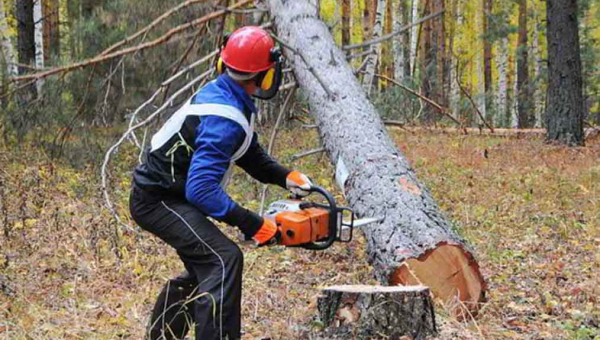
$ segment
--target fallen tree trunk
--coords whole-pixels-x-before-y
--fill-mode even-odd
[[[373,105],[369,102],[340,49],[336,47],[326,25],[318,19],[316,7],[305,0],[267,0],[268,5],[276,26],[279,38],[301,53],[308,64],[297,54],[286,50],[286,56],[292,63],[296,78],[304,95],[309,101],[311,112],[317,123],[323,144],[336,169],[338,183],[345,193],[350,206],[361,216],[385,216],[383,221],[364,228],[364,233],[368,243],[368,253],[377,278],[383,285],[424,285],[430,287],[433,294],[446,302],[455,301],[457,306],[466,306],[473,313],[484,300],[485,284],[477,263],[462,239],[453,231],[449,222],[442,214],[426,188],[418,182],[415,173],[389,136]],[[315,72],[323,80],[323,84],[318,81]]]
[[[333,286],[322,289],[322,295],[318,300],[320,319],[325,327],[324,332],[326,339],[370,339],[374,338],[397,339],[403,336],[410,336],[411,339],[418,340],[424,339],[437,334],[433,305],[431,301],[429,288],[421,286],[395,287],[346,285],[348,286]]]

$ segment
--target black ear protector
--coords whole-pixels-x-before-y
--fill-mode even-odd
[[[267,70],[260,72],[256,78],[256,85],[259,87],[253,96],[257,98],[267,100],[273,98],[278,91],[283,77],[282,74],[282,57],[281,52],[277,47],[270,50],[270,60],[275,62],[274,66]]]

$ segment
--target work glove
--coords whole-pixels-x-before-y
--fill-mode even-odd
[[[252,238],[257,244],[259,246],[265,245],[276,241],[276,237],[278,232],[278,229],[276,225],[272,220],[265,218],[263,224]]]
[[[296,171],[291,171],[286,178],[286,188],[296,195],[302,197],[309,195],[309,191],[313,184],[308,177],[304,174],[300,172]]]

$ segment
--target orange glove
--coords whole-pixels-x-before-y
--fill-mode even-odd
[[[252,238],[259,246],[264,245],[268,243],[276,237],[278,229],[275,223],[271,220],[265,218],[263,224],[257,232]]]
[[[300,172],[296,171],[291,171],[288,175],[286,179],[286,185],[287,189],[291,191],[294,194],[303,197],[307,196],[309,193],[308,191],[313,185],[309,178],[304,174]]]

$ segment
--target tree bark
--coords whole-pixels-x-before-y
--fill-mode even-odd
[[[508,37],[504,37],[500,39],[500,47],[496,55],[496,62],[498,70],[498,89],[496,99],[496,106],[497,110],[496,115],[496,124],[499,126],[509,125],[509,123],[505,125],[506,117],[510,114],[508,111],[508,89],[509,85],[508,78]]]
[[[44,37],[43,33],[44,23],[44,19],[42,13],[42,0],[35,0],[34,3],[33,13],[34,27],[35,56],[35,63],[36,69],[44,69]],[[36,81],[36,84],[38,95],[42,95],[42,89],[44,82],[43,78]]]
[[[60,29],[59,0],[44,0],[43,5],[44,29],[44,51],[45,63],[49,64],[52,57],[60,57]]]
[[[310,66],[306,65],[299,56],[286,50],[286,55],[293,67],[296,77],[318,126],[323,144],[332,162],[337,168],[337,182],[345,194],[349,204],[360,217],[385,216],[383,221],[363,229],[368,245],[367,251],[376,276],[383,285],[422,285],[429,286],[434,295],[447,302],[461,300],[455,306],[463,305],[475,312],[484,298],[485,284],[478,265],[465,243],[453,230],[449,221],[443,215],[427,190],[417,179],[414,171],[389,136],[374,106],[371,104],[340,49],[336,47],[326,25],[318,19],[317,12],[303,0],[267,0],[279,36],[295,49],[302,52]],[[322,78],[325,86],[334,94],[330,97],[313,74],[328,75]]]
[[[518,36],[517,59],[517,78],[516,91],[518,128],[531,128],[533,124],[531,105],[530,90],[528,64],[528,40],[527,17],[528,13],[527,8],[527,0],[519,0],[519,27]]]
[[[409,31],[401,34],[393,40],[394,79],[399,82],[404,83],[405,77],[407,76],[406,71],[411,66],[406,67],[409,62],[408,57],[406,53],[408,44],[408,37]],[[396,31],[400,30],[403,26],[407,24],[407,11],[406,0],[398,0],[396,9],[393,12],[393,30]]]
[[[20,0],[16,2],[16,11],[18,30],[18,45],[19,63],[25,65],[33,65],[35,61],[35,46],[34,31],[33,8],[33,0]],[[28,70],[24,67],[19,67],[19,73],[22,74]]]
[[[417,24],[411,28],[410,43],[410,64],[412,68],[413,72],[410,73],[414,78],[414,70],[416,70],[416,65],[418,46],[418,33],[420,28]],[[412,0],[411,5],[411,19],[414,23],[418,18],[419,0]]]
[[[9,77],[18,75],[18,70],[16,57],[14,49],[9,37],[8,34],[7,11],[6,13],[3,1],[0,1],[0,43],[2,48],[2,52],[5,60],[7,64],[7,73]]]
[[[351,20],[351,8],[350,4],[351,0],[341,0],[342,2],[342,46],[350,45],[351,36],[350,32],[351,28],[350,26]]]
[[[365,286],[349,285],[351,286],[333,286],[322,289],[322,295],[318,300],[320,319],[324,323],[326,339],[371,339],[375,338],[396,339],[406,335],[415,340],[421,340],[437,334],[434,312],[429,289],[422,286],[397,287]]]
[[[582,75],[577,14],[577,0],[547,0],[547,7],[548,71],[548,104],[546,108],[547,125],[548,129],[547,140],[554,141],[569,145],[584,145],[584,139],[583,129],[584,105],[582,90]]]
[[[488,35],[489,23],[489,17],[492,13],[492,0],[483,0],[482,20],[483,26],[482,34],[484,51],[483,56],[484,78],[484,103],[485,107],[483,113],[485,113],[485,117],[489,122],[493,122],[492,97],[492,46],[491,39]]]

